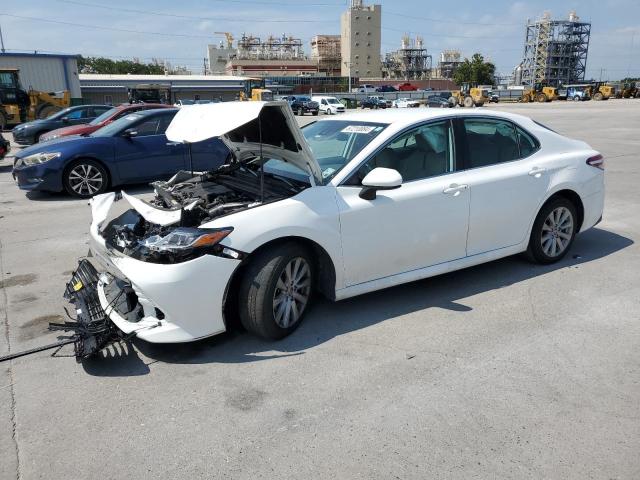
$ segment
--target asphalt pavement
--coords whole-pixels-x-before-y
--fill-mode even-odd
[[[527,115],[566,135],[586,141],[605,155],[607,195],[603,222],[578,237],[571,252],[560,264],[539,267],[515,257],[336,303],[318,299],[300,329],[280,342],[267,342],[237,331],[193,344],[154,346],[138,341],[132,347],[114,346],[98,358],[76,364],[67,346],[54,359],[48,351],[0,364],[0,479],[193,479],[197,478],[270,479],[333,478],[394,479],[485,479],[640,479],[640,216],[640,135],[640,99],[601,102],[490,106]],[[90,213],[87,202],[58,194],[26,194],[14,185],[8,162],[0,163],[0,355],[56,341],[56,334],[47,331],[47,323],[64,319],[62,291],[79,257],[86,254]],[[150,190],[140,185],[129,190],[142,194]]]

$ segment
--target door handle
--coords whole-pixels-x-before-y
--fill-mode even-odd
[[[534,167],[527,173],[531,176],[538,178],[545,172],[546,172],[546,168],[536,167]]]
[[[444,195],[445,194],[454,194],[452,195],[457,196],[461,193],[460,192],[468,188],[468,185],[464,184],[460,185],[456,184],[451,184],[451,185],[443,190]]]

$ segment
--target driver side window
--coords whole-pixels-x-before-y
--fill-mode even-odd
[[[137,133],[137,137],[149,136],[157,134],[158,128],[160,121],[160,117],[152,117],[154,118],[147,119],[139,123],[133,128]]]
[[[454,170],[453,137],[450,121],[439,121],[441,122],[430,123],[411,130],[394,139],[362,166],[348,184],[359,185],[368,172],[378,167],[396,169],[401,175],[404,182],[424,179],[452,172]]]

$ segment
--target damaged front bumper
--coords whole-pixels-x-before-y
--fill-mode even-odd
[[[90,229],[90,248],[93,262],[99,271],[96,289],[100,305],[106,315],[121,332],[154,343],[172,343],[187,342],[225,332],[223,309],[227,286],[241,260],[211,255],[205,255],[185,262],[172,264],[158,264],[145,262],[128,257],[108,247],[100,233],[100,228],[117,197],[113,193],[95,197],[92,202],[93,220]],[[156,214],[164,214],[159,209]]]

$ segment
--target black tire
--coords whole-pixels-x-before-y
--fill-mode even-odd
[[[80,159],[73,162],[64,169],[63,176],[63,185],[66,192],[73,196],[80,198],[89,198],[102,193],[109,187],[109,176],[107,171],[100,163],[90,159]],[[100,175],[101,183],[93,182],[85,183],[85,186],[78,186],[78,175],[82,175],[83,171],[87,172],[87,176],[93,179],[97,179],[96,172]]]
[[[298,115],[300,116],[304,116],[304,112],[302,108],[298,108]]]
[[[556,197],[549,200],[540,210],[534,222],[526,254],[529,260],[535,263],[544,264],[550,264],[561,260],[567,253],[570,249],[574,241],[578,226],[578,220],[576,206],[569,200],[563,197]],[[552,212],[556,211],[559,209],[565,209],[571,214],[571,223],[572,227],[569,236],[568,242],[558,254],[550,255],[543,247],[543,234],[552,235],[553,231],[549,229],[549,225],[547,221]],[[555,242],[552,236],[551,243]],[[560,233],[568,234],[566,231]],[[561,241],[567,240],[561,238]],[[555,248],[559,247],[556,244]]]
[[[313,112],[312,113],[313,116],[318,116],[319,112],[317,111]]]
[[[573,97],[573,100],[578,102],[582,100],[580,96],[577,95]]]
[[[240,320],[246,330],[262,338],[274,340],[283,338],[293,332],[300,324],[303,319],[311,301],[315,285],[314,266],[309,253],[303,246],[293,242],[289,242],[268,249],[257,254],[247,267],[240,285],[238,308]],[[276,321],[275,306],[275,297],[278,292],[277,286],[281,275],[285,275],[286,266],[298,259],[302,259],[308,267],[308,275],[309,285],[305,291],[308,291],[308,298],[295,322],[284,327]]]

